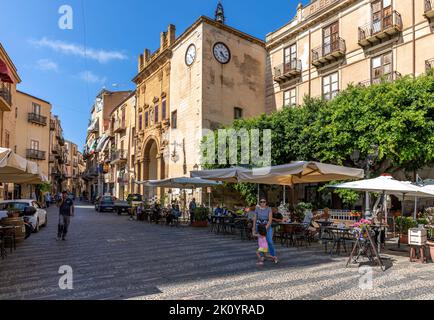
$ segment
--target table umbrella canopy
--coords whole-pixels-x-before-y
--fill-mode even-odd
[[[396,180],[390,176],[381,176],[374,179],[363,180],[345,183],[332,186],[329,188],[347,189],[368,192],[384,193],[390,195],[403,195],[411,197],[429,197],[433,195],[425,191],[421,188],[414,185],[408,182],[404,182]]]
[[[176,178],[161,180],[153,180],[141,182],[137,181],[135,183],[144,185],[148,187],[167,188],[190,189],[197,188],[210,187],[214,187],[220,185],[220,183],[215,181],[206,180],[197,178],[180,177],[182,178]]]
[[[352,168],[314,162],[299,161],[284,165],[254,169],[236,168],[210,170],[191,172],[192,177],[197,177],[204,178],[232,183],[241,183],[239,182],[274,185],[286,185],[291,186],[297,184],[325,182],[336,180],[362,179],[364,176],[364,171],[361,169]]]
[[[22,157],[16,154],[10,149],[0,148],[0,182],[5,183],[32,184],[37,184],[48,181],[47,177],[44,176],[40,170],[40,168],[36,162],[29,161]]]
[[[18,174],[25,173],[27,169],[27,160],[21,156],[17,155],[10,149],[0,148],[0,175],[9,174]]]

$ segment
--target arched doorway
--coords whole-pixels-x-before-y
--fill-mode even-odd
[[[145,145],[144,152],[143,173],[143,180],[161,180],[165,178],[165,166],[163,157],[160,151],[160,148],[158,142],[155,138],[150,138]],[[145,198],[152,200],[159,200],[162,195],[162,191],[155,188],[145,188],[144,193]]]

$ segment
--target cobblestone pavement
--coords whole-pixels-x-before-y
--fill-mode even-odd
[[[307,249],[277,248],[282,263],[276,265],[269,263],[261,268],[256,267],[255,242],[240,241],[238,237],[214,235],[207,230],[182,227],[174,228],[129,221],[125,216],[119,217],[110,213],[96,213],[91,206],[77,206],[77,213],[72,222],[70,235],[67,242],[55,241],[57,218],[56,210],[50,207],[48,227],[33,235],[5,260],[0,261],[0,299],[303,299],[434,299],[434,264],[410,264],[407,257],[391,256],[392,267],[383,273],[379,268],[374,268],[373,290],[360,290],[359,285],[360,277],[357,266],[345,269],[345,257],[333,258],[324,254],[318,245]],[[61,265],[70,265],[73,270],[74,290],[61,290],[58,285],[61,276],[58,272]]]

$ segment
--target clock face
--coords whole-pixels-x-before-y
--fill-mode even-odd
[[[223,43],[219,42],[214,45],[213,53],[217,61],[223,64],[227,64],[230,60],[231,58],[231,54],[229,48]]]
[[[188,48],[186,54],[185,60],[187,65],[190,66],[194,63],[196,56],[196,48],[194,44],[191,44]]]

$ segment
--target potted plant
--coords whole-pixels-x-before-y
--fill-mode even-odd
[[[208,225],[208,219],[210,214],[209,209],[202,206],[196,208],[194,214],[194,222],[192,223],[192,227],[201,228],[207,227]]]
[[[302,222],[304,220],[306,213],[310,210],[312,210],[312,204],[308,203],[300,202],[295,206],[294,215],[294,220],[298,222]]]
[[[408,244],[408,235],[409,229],[418,227],[417,221],[410,217],[398,217],[396,220],[396,224],[398,227],[400,231],[399,238],[399,243],[402,244]]]

